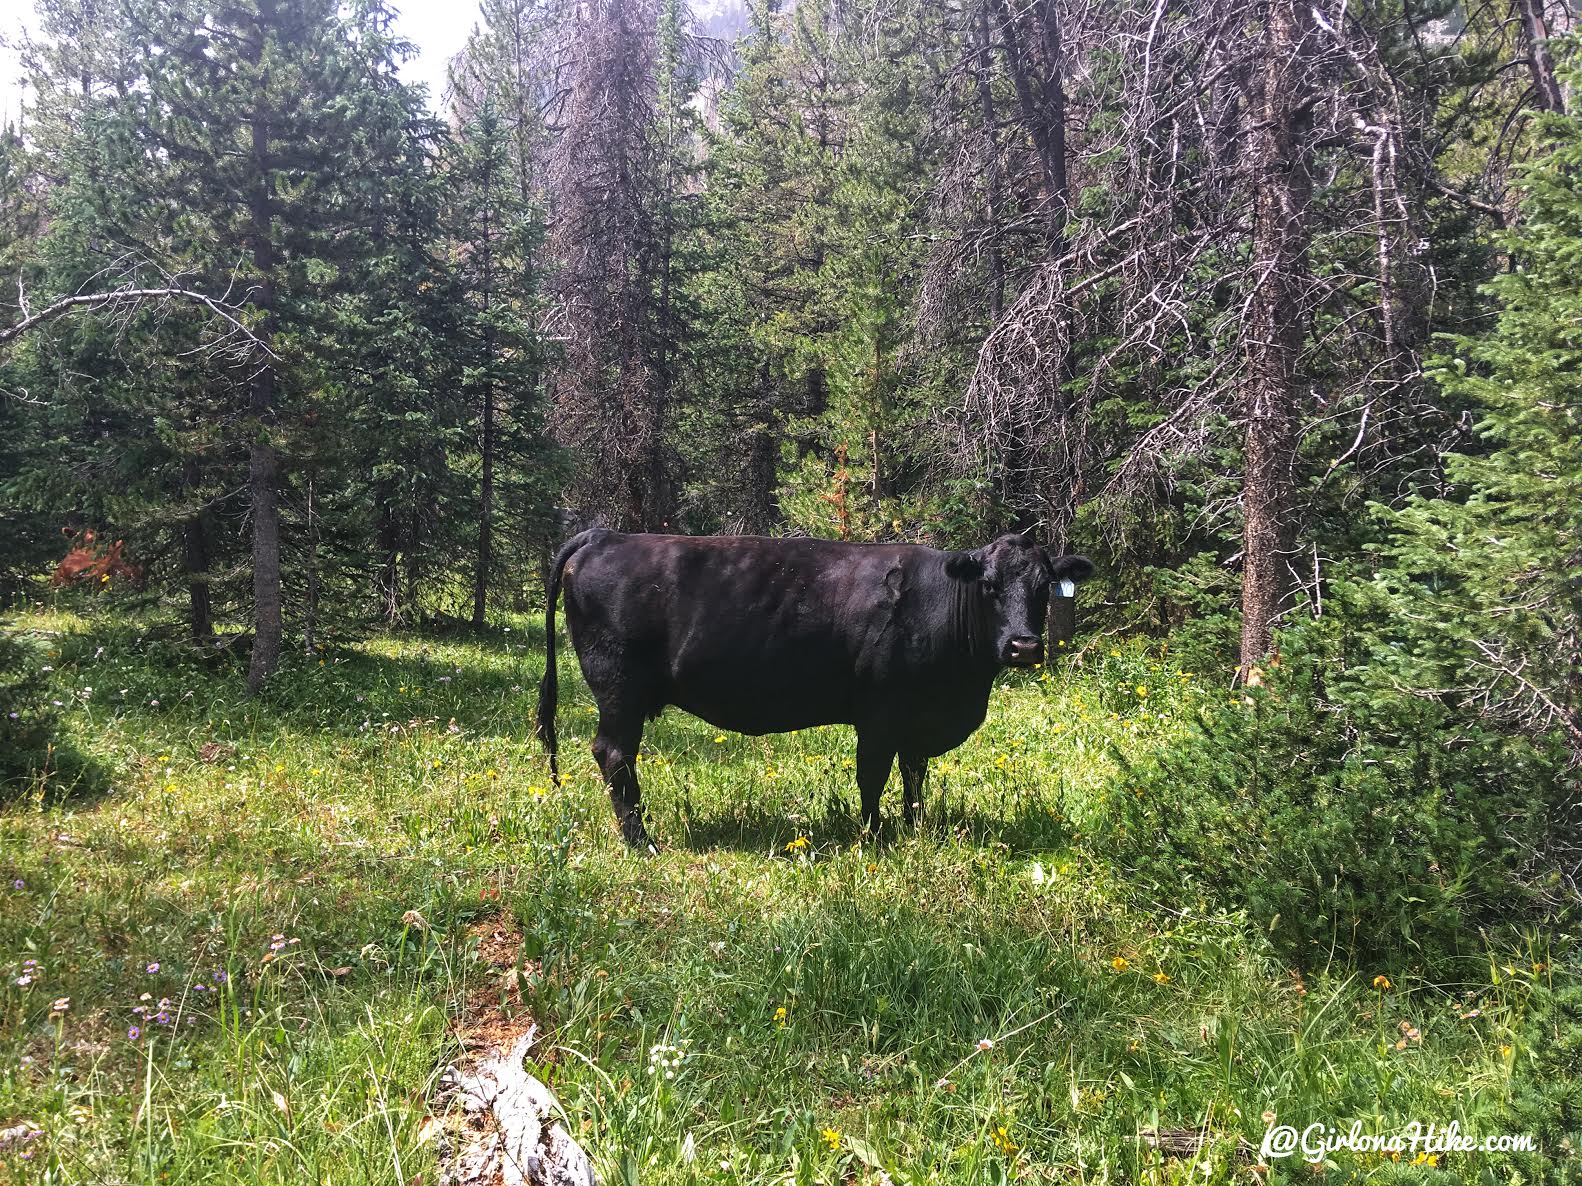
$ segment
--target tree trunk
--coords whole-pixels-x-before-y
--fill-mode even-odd
[[[480,490],[480,513],[474,581],[472,621],[473,626],[481,629],[486,623],[487,585],[492,559],[494,498],[495,408],[494,390],[492,380],[485,388],[483,408],[482,443],[482,466]]]
[[[1274,622],[1282,608],[1288,588],[1288,559],[1293,539],[1294,464],[1301,405],[1298,365],[1304,337],[1304,287],[1307,240],[1306,216],[1312,189],[1310,170],[1310,84],[1304,56],[1305,11],[1297,0],[1272,0],[1264,9],[1264,53],[1249,80],[1248,131],[1254,177],[1253,290],[1246,329],[1247,369],[1242,403],[1245,421],[1242,669],[1244,677],[1269,652]]]
[[[378,537],[380,563],[378,592],[381,612],[389,623],[396,621],[401,611],[400,584],[400,548],[398,527],[393,510],[393,495],[386,482],[379,485],[377,498],[380,518]]]
[[[306,477],[306,522],[307,544],[306,569],[306,600],[303,621],[303,640],[305,653],[311,655],[317,651],[319,616],[321,597],[320,554],[320,537],[315,502],[316,474],[310,470]]]
[[[1064,258],[1068,250],[1067,224],[1070,207],[1062,31],[1055,0],[1046,0],[1022,9],[1003,0],[987,0],[998,32],[999,43],[1016,96],[1018,116],[1032,141],[1042,174],[1042,205],[1047,227],[1045,254],[1050,261]],[[1069,467],[1051,455],[1051,427],[1040,414],[1021,413],[1010,419],[1006,446],[999,464],[1001,493],[1009,511],[1003,525],[1022,532],[1050,526],[1051,508],[1070,502],[1064,497]],[[1067,332],[1059,350],[1054,351],[1045,382],[1053,399],[1064,400],[1063,386],[1076,367]]]
[[[483,188],[485,196],[482,228],[481,295],[484,319],[485,380],[481,415],[481,441],[480,516],[478,530],[473,595],[472,625],[481,630],[486,622],[487,590],[492,557],[495,446],[494,335],[490,319],[492,280],[491,202],[493,193],[493,152],[485,157]]]
[[[275,448],[268,440],[266,422],[260,422],[259,437],[252,446],[249,468],[249,490],[251,503],[254,612],[254,640],[247,684],[250,692],[256,692],[277,668],[283,639],[283,615],[280,566],[278,495],[278,461]],[[264,389],[264,396],[254,395],[253,411],[262,419],[264,411],[272,405],[273,382],[255,380],[254,387]]]
[[[183,523],[183,566],[189,590],[189,622],[192,642],[204,646],[212,637],[212,603],[209,568],[210,564],[208,532],[204,510],[201,506]],[[189,457],[183,460],[183,487],[188,498],[195,498],[201,475],[197,459]]]
[[[1059,20],[1053,0],[1044,0],[1032,8],[1037,27],[1041,64],[1023,40],[1016,11],[1009,10],[1003,0],[991,0],[1023,122],[1033,141],[1044,178],[1045,192],[1056,239],[1063,243],[1062,231],[1068,207],[1068,184],[1066,142],[1066,118],[1062,60],[1063,52]]]
[[[1527,57],[1534,84],[1537,106],[1548,112],[1563,113],[1565,106],[1562,90],[1556,76],[1555,69],[1549,46],[1549,32],[1542,0],[1517,0],[1517,6],[1521,17]]]
[[[987,3],[979,7],[976,24],[978,47],[977,82],[985,142],[984,175],[986,218],[991,235],[997,235],[1000,222],[1000,188],[996,106],[993,98],[991,43]],[[1002,257],[997,238],[991,238],[987,254],[988,280],[988,307],[990,326],[997,324],[1003,311],[1005,280]]]
[[[250,408],[253,436],[249,466],[254,604],[254,639],[247,685],[255,693],[278,666],[283,634],[277,451],[272,436],[277,410],[277,376],[272,360],[262,359],[251,383]],[[272,345],[276,326],[270,161],[270,122],[260,79],[250,130],[252,185],[249,214],[252,262],[256,276],[250,302],[262,312],[256,335],[267,345]],[[257,39],[249,48],[253,70],[261,69],[265,37],[274,17],[273,5],[267,0],[260,6]]]

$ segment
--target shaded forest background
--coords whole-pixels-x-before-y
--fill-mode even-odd
[[[1229,812],[1248,787],[1233,755],[1294,754],[1262,801],[1312,802],[1321,790],[1456,829],[1429,849],[1487,856],[1550,905],[1576,893],[1582,472],[1576,379],[1582,355],[1580,124],[1573,113],[1568,8],[1559,3],[1128,0],[761,0],[734,41],[710,36],[680,0],[484,0],[439,121],[396,71],[404,53],[383,0],[45,0],[38,40],[25,47],[34,104],[0,144],[0,578],[21,595],[92,529],[97,550],[120,538],[139,580],[96,571],[112,598],[181,618],[199,648],[244,651],[255,691],[283,661],[380,622],[488,618],[535,602],[543,550],[579,522],[636,530],[785,533],[967,545],[1012,527],[1097,558],[1102,578],[1083,602],[1089,628],[1166,635],[1255,686],[1290,687],[1305,709],[1288,734],[1200,741]],[[1426,847],[1412,877],[1453,880]]]

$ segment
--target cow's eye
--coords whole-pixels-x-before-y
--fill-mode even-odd
[[[998,596],[999,592],[999,587],[994,580],[988,578],[984,578],[979,581],[980,590],[987,595],[992,596]]]

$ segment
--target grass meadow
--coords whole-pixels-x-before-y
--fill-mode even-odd
[[[1250,922],[1179,886],[1143,883],[1111,856],[1124,764],[1209,711],[1238,711],[1226,672],[1183,671],[1155,642],[1090,640],[1039,671],[1002,676],[984,729],[930,769],[926,824],[879,849],[859,842],[849,729],[747,739],[670,711],[648,730],[640,763],[658,858],[624,851],[586,745],[594,717],[573,661],[563,661],[561,728],[567,783],[554,789],[529,724],[542,658],[541,631],[526,618],[487,636],[392,634],[292,661],[263,698],[243,699],[239,672],[138,633],[43,607],[14,619],[58,699],[75,784],[14,787],[0,810],[0,1127],[24,1125],[0,1150],[0,1183],[436,1183],[435,1079],[467,1041],[541,1026],[531,1057],[608,1183],[912,1183],[1527,1182],[1545,1171],[1501,1155],[1332,1155],[1322,1164],[1259,1159],[1268,1120],[1392,1132],[1413,1120],[1489,1132],[1529,1074],[1531,1000],[1558,973],[1533,936],[1493,935],[1456,981],[1423,981],[1408,961],[1357,967],[1334,955],[1294,969]]]

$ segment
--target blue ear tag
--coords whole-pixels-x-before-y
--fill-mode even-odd
[[[1075,594],[1075,584],[1072,580],[1066,579],[1059,582],[1059,596],[1066,598],[1072,598]]]

